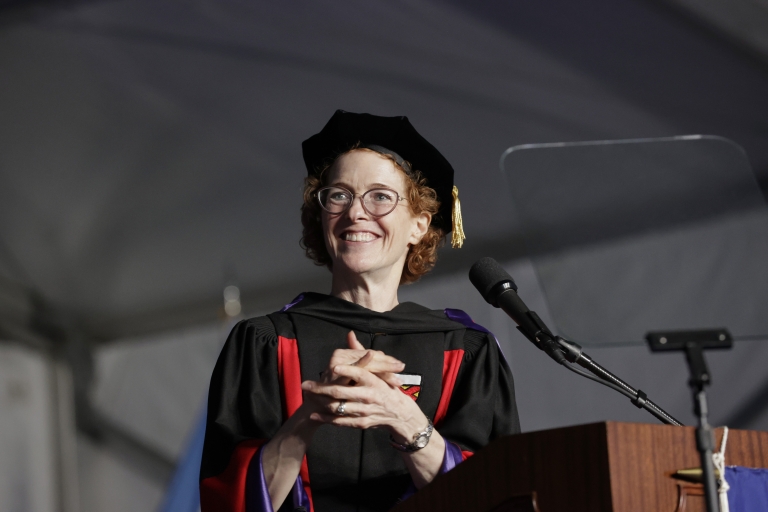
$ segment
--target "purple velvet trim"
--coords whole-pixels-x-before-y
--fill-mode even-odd
[[[444,458],[439,471],[438,475],[446,473],[453,469],[457,465],[463,461],[463,458],[461,450],[458,446],[451,442],[445,440],[445,449]],[[399,501],[403,501],[415,494],[418,490],[412,481],[404,493],[399,499]]]
[[[398,501],[399,502],[403,501],[409,498],[415,494],[418,490],[415,486],[413,482],[411,481],[408,487],[404,493],[401,496]]]
[[[463,457],[462,452],[459,446],[447,440],[445,442],[445,455],[440,469],[439,474],[447,473],[463,461]]]
[[[246,479],[246,512],[274,512],[271,502],[271,500],[265,479],[263,469],[262,458],[263,446],[259,450],[256,456],[254,456],[249,464]]]
[[[466,327],[469,328],[490,334],[493,334],[488,330],[480,325],[475,323],[467,313],[461,310],[457,309],[445,308],[444,312],[447,317],[452,320],[460,323]]]
[[[301,476],[297,476],[297,480],[292,489],[292,496],[294,509],[298,509],[300,507],[304,507],[307,512],[311,510],[309,498],[304,488],[303,482]]]
[[[466,327],[472,329],[489,334],[493,337],[496,342],[502,357],[506,363],[506,358],[497,339],[494,334],[484,327],[475,323],[467,313],[461,310],[446,308],[444,311],[446,317],[460,323]]]
[[[294,298],[292,302],[284,306],[280,311],[280,312],[284,312],[294,306],[298,303],[304,298],[304,294],[303,293]]]
[[[268,489],[264,475],[262,455],[263,447],[259,449],[257,456],[253,457],[249,465],[248,472],[246,478],[246,512],[274,512],[271,502],[271,498]],[[310,504],[308,496],[304,488],[301,476],[297,476],[296,482],[293,487],[291,492],[293,508],[304,507],[308,512],[310,509]]]

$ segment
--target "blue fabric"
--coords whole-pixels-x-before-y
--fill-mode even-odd
[[[198,512],[200,508],[199,479],[206,425],[206,412],[204,409],[193,431],[186,447],[178,463],[173,477],[166,491],[165,497],[159,511],[164,512]]]
[[[758,469],[736,466],[727,466],[725,472],[725,478],[730,488],[727,493],[730,512],[764,512],[768,511],[768,469]]]

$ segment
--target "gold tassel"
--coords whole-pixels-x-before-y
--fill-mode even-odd
[[[461,207],[458,195],[458,188],[454,185],[452,191],[453,200],[452,223],[452,233],[451,244],[452,248],[461,248],[466,237],[464,233],[462,220]]]

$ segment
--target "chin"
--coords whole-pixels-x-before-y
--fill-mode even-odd
[[[368,274],[389,268],[398,268],[398,272],[402,273],[402,267],[405,262],[405,258],[401,261],[388,251],[383,251],[381,246],[360,247],[340,248],[333,258],[333,273],[360,275]]]
[[[341,257],[336,260],[333,265],[334,271],[338,271],[355,274],[363,274],[375,270],[376,266],[375,262],[373,262],[365,258],[358,258]]]

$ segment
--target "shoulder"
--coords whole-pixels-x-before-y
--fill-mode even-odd
[[[491,345],[495,346],[495,343],[492,338],[488,333],[468,328],[465,332],[463,341],[465,353],[468,357],[473,357],[486,348]]]
[[[250,342],[265,343],[269,344],[277,342],[277,332],[274,324],[268,316],[261,316],[242,320],[235,324],[230,333],[228,339],[228,344]]]
[[[276,330],[274,325],[269,316],[261,316],[259,317],[255,317],[248,319],[242,321],[247,329],[253,330],[256,335],[267,337],[276,337]]]
[[[475,356],[481,351],[489,346],[494,347],[496,346],[495,338],[489,330],[473,321],[471,317],[463,310],[446,308],[444,312],[447,318],[462,325],[465,329],[463,339],[463,347],[465,352],[465,356],[470,358]]]
[[[240,379],[248,372],[247,368],[260,367],[273,359],[273,354],[277,351],[278,343],[276,333],[271,321],[265,316],[241,320],[233,326],[223,347],[218,357],[212,378],[212,382],[216,381],[227,382]]]

